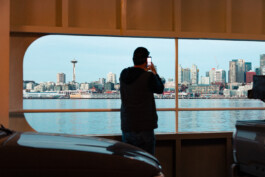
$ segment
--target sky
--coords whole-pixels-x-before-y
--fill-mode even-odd
[[[51,81],[56,82],[56,74],[61,72],[66,74],[66,81],[72,81],[73,77],[73,67],[71,60],[75,59],[79,62],[76,65],[76,81],[80,83],[87,82],[97,81],[101,78],[106,78],[109,72],[115,73],[118,81],[119,75],[123,68],[133,66],[132,57],[134,50],[140,46],[146,47],[150,52],[153,63],[157,66],[157,70],[160,76],[166,79],[171,78],[175,79],[175,39],[156,38],[116,37],[79,36],[75,35],[49,35],[40,38],[33,42],[26,51],[24,58],[23,71],[23,76],[24,80],[33,80],[37,83]],[[178,39],[178,53],[179,63],[184,68],[191,68],[192,64],[197,65],[199,70],[199,76],[205,76],[206,71],[208,71],[212,68],[225,69],[228,76],[229,62],[233,59],[243,59],[247,62],[252,62],[252,69],[259,67],[260,55],[265,53],[265,42],[253,41],[214,40],[196,39]]]
[[[150,55],[154,64],[155,64],[160,75],[166,78],[174,78],[175,68],[174,69],[175,57],[175,43],[174,39],[141,38],[108,37],[99,37],[56,35],[50,35],[38,39],[31,44],[27,50],[24,57],[23,72],[24,70],[24,80],[32,80],[39,82],[51,81],[56,82],[56,74],[61,72],[66,74],[66,81],[72,81],[73,77],[73,65],[70,60],[76,59],[78,62],[76,65],[76,81],[80,83],[85,82],[97,81],[101,78],[106,78],[109,72],[115,73],[118,81],[121,70],[134,65],[133,64],[132,57],[135,49],[140,46],[146,47],[150,51]]]

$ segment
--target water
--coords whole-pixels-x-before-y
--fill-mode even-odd
[[[26,113],[25,115],[28,122],[36,131],[44,132],[75,134],[120,134],[120,112],[91,112],[87,113],[83,112],[81,113]],[[235,131],[235,122],[238,120],[252,120],[257,119],[261,120],[265,119],[265,111],[261,110],[248,110],[244,111],[180,111],[178,114],[179,120],[178,131],[183,132],[212,131]],[[74,100],[70,99],[26,99],[23,101],[25,109],[95,109],[108,108],[119,109],[121,102],[119,99],[78,99]],[[184,108],[207,108],[223,107],[227,108],[232,107],[265,107],[264,103],[258,100],[238,99],[181,99],[179,102],[179,107]],[[175,112],[165,111],[159,111],[158,114],[159,119],[158,124],[158,128],[154,131],[161,133],[175,132]],[[175,99],[157,99],[156,102],[157,108],[175,108]]]

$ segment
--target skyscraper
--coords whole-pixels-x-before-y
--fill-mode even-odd
[[[190,68],[184,68],[183,71],[183,83],[186,82],[187,83],[191,83],[190,70]]]
[[[233,83],[237,82],[240,83],[244,83],[245,81],[245,73],[246,69],[245,62],[243,59],[235,59],[229,62],[229,83]]]
[[[210,83],[210,84],[215,82],[215,70],[216,72],[215,68],[212,68],[209,72],[209,77],[210,81],[209,79]]]
[[[242,59],[237,59],[236,62],[237,62],[236,64],[237,68],[236,73],[236,82],[243,83],[245,82],[245,61]]]
[[[245,62],[245,72],[247,72],[251,70],[252,70],[252,63],[250,62]]]
[[[107,75],[107,82],[112,82],[110,83],[116,84],[117,83],[116,80],[116,74],[115,74],[111,72],[110,71]]]
[[[236,61],[230,61],[229,64],[229,71],[228,82],[231,83],[235,83],[236,81],[236,67],[237,69],[236,65]]]
[[[219,69],[215,71],[215,82],[220,83],[226,83],[226,74],[225,70],[221,69]]]
[[[179,63],[178,66],[178,84],[181,84],[183,81],[183,69],[181,65]]]
[[[193,64],[191,70],[191,83],[194,84],[198,84],[198,80],[199,72],[198,74],[199,69],[198,71],[197,65]]]
[[[57,73],[57,84],[60,85],[64,84],[66,81],[66,75],[63,73]]]
[[[265,75],[265,54],[261,54],[260,57],[260,75]]]
[[[99,78],[99,83],[103,85],[106,83],[106,79],[104,78]]]

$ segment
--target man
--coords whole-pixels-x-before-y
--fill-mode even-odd
[[[149,51],[143,47],[139,47],[134,51],[133,58],[134,66],[132,67],[126,68],[121,72],[120,77],[121,105],[121,118],[122,140],[124,142],[141,148],[154,155],[155,145],[155,140],[154,129],[157,128],[157,121],[158,117],[156,111],[156,107],[154,97],[154,93],[163,94],[164,86],[153,64],[147,65],[147,59],[149,55]]]

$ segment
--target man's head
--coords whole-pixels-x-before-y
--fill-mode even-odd
[[[133,55],[133,59],[134,65],[141,65],[147,62],[147,57],[149,56],[149,52],[146,48],[142,47],[137,47],[139,48],[136,48]]]

